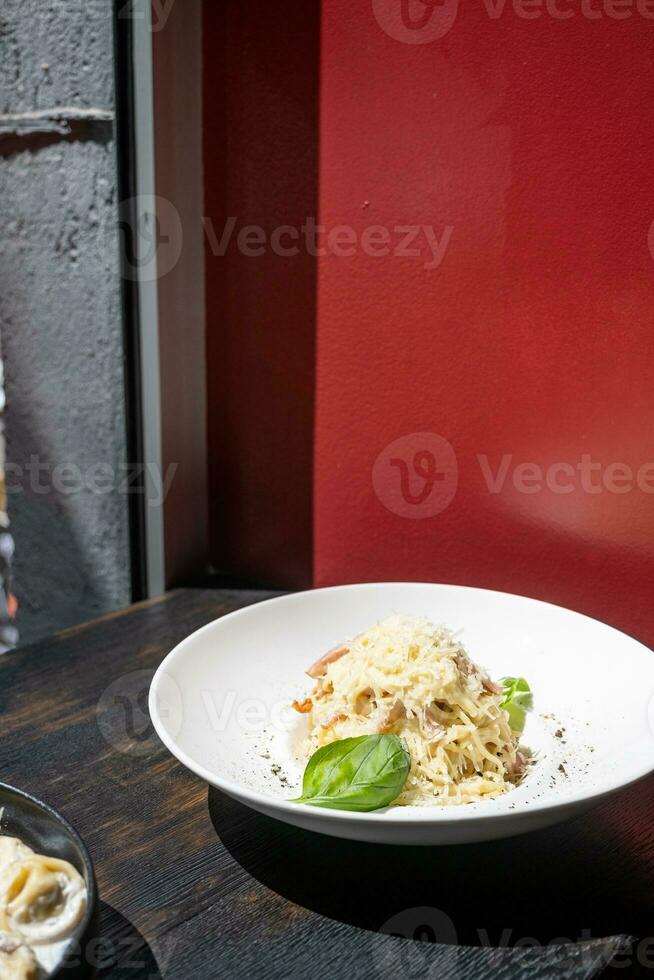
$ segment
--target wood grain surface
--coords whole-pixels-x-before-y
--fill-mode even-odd
[[[101,937],[85,954],[101,977],[178,980],[339,977],[464,980],[654,976],[654,779],[647,779],[588,814],[558,828],[500,842],[444,848],[399,848],[340,841],[295,829],[251,812],[186,772],[157,741],[147,715],[147,692],[152,674],[170,648],[192,630],[229,611],[268,597],[270,593],[182,590],[63,633],[0,659],[0,779],[33,793],[60,809],[84,836],[95,862],[101,900]]]

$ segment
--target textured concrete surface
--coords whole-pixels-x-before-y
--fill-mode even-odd
[[[3,0],[0,10],[0,104],[2,113],[46,109],[56,105],[97,106],[109,107],[113,101],[112,3],[108,0]]]
[[[111,126],[105,124],[75,136],[22,134],[10,144],[0,142],[0,325],[6,377],[9,513],[16,541],[15,588],[20,604],[21,643],[127,603],[130,597],[123,390],[123,354],[116,226],[115,160]],[[16,114],[69,106],[113,110],[113,44],[110,0],[5,0],[0,15],[0,103],[2,113]]]

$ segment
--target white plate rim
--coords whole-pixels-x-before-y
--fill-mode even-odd
[[[148,700],[150,716],[157,735],[168,750],[186,768],[207,783],[220,789],[232,797],[246,802],[255,809],[264,808],[297,815],[299,804],[260,793],[208,769],[194,760],[169,735],[158,712],[157,697],[166,670],[190,645],[220,622],[228,618],[235,619],[251,612],[254,606],[286,603],[308,593],[349,591],[377,586],[411,588],[457,589],[509,598],[516,598],[583,618],[629,640],[654,658],[652,650],[629,634],[600,620],[567,607],[522,594],[451,583],[379,581],[338,585],[287,593],[249,604],[215,619],[194,631],[177,644],[167,655],[158,668],[151,683]],[[604,784],[576,793],[572,798],[549,802],[530,802],[529,807],[519,806],[493,814],[476,812],[465,806],[437,808],[448,815],[433,819],[433,808],[403,808],[404,819],[394,819],[392,806],[373,812],[344,811],[326,808],[302,807],[314,811],[316,816],[336,822],[381,823],[386,827],[405,828],[410,826],[427,827],[451,827],[462,824],[523,821],[525,816],[579,808],[581,804],[597,801],[633,785],[654,771],[654,737],[649,760],[626,780],[618,778],[605,780]]]

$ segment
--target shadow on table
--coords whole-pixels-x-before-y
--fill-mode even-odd
[[[645,818],[654,805],[654,780],[648,780],[590,814],[556,828],[500,841],[445,847],[398,847],[345,841],[293,828],[253,812],[213,789],[209,790],[209,811],[215,830],[234,859],[257,880],[296,904],[333,919],[365,929],[450,944],[497,947],[556,944],[621,935],[643,938],[654,935],[654,873],[632,856],[638,852],[632,834],[648,832],[633,820],[634,809]],[[617,970],[615,976],[640,976],[636,963]],[[651,945],[648,977],[654,967],[654,940]],[[622,820],[622,813],[632,815],[629,821]]]
[[[156,959],[149,945],[143,936],[127,918],[106,903],[101,902],[99,913],[99,937],[93,947],[93,951],[87,957],[97,969],[94,975],[99,980],[161,980],[162,976]]]

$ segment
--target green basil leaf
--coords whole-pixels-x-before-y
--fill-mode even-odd
[[[501,679],[505,696],[501,706],[508,713],[511,729],[520,735],[524,730],[526,719],[526,713],[533,708],[533,696],[528,683],[524,678],[505,677]]]
[[[333,742],[317,750],[310,758],[304,773],[302,796],[292,802],[327,808],[367,812],[387,806],[397,798],[403,789],[410,770],[410,756],[403,742],[396,735],[378,734],[349,738]]]

